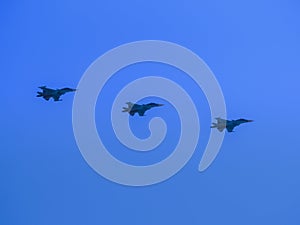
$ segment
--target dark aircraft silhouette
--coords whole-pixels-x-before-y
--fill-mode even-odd
[[[52,89],[45,87],[47,86],[42,86],[40,87],[39,87],[43,92],[38,91],[37,93],[38,93],[37,97],[42,97],[46,100],[48,101],[51,97],[55,100],[53,101],[63,101],[60,98],[60,96],[68,92],[73,92],[77,90],[75,89],[68,88],[56,89]]]
[[[218,117],[217,119],[216,117],[217,123],[212,123],[211,129],[212,128],[216,128],[221,132],[226,128],[228,132],[233,132],[233,129],[237,126],[243,123],[249,122],[253,122],[253,120],[240,119],[236,120],[228,120],[222,119]]]
[[[140,116],[144,116],[145,111],[146,111],[152,108],[153,107],[163,106],[163,104],[152,103],[139,105],[140,104],[135,104],[131,102],[127,102],[128,107],[123,107],[122,113],[123,112],[127,112],[132,116],[136,113],[140,114],[138,115]]]

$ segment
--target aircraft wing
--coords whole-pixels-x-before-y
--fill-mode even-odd
[[[146,110],[142,109],[141,108],[138,112],[139,116],[144,116],[144,114]]]
[[[224,127],[217,127],[217,129],[221,132],[226,128]]]
[[[60,99],[60,95],[54,95],[56,96],[52,96],[55,102],[56,101],[62,101]]]
[[[129,113],[132,117],[136,112],[135,111],[130,111]]]
[[[48,100],[52,97],[47,96],[43,96],[44,99],[48,101],[50,101]]]
[[[233,125],[227,125],[226,128],[228,132],[233,132],[233,130],[235,126]]]

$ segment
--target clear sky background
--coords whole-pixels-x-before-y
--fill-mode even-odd
[[[150,224],[194,224],[217,225],[223,224],[264,225],[300,225],[300,147],[299,140],[300,112],[299,101],[300,3],[294,0],[282,1],[168,1],[95,1],[0,1],[0,58],[1,68],[0,153],[0,224],[22,225],[37,224],[43,225]],[[229,119],[248,118],[256,122],[238,126],[235,133],[227,133],[220,153],[209,169],[202,173],[198,173],[198,165],[209,137],[211,119],[208,105],[202,92],[181,72],[168,66],[146,63],[126,68],[118,73],[128,74],[128,82],[135,76],[158,73],[174,80],[185,88],[197,105],[201,124],[201,132],[198,146],[192,158],[182,170],[170,179],[162,183],[146,187],[127,187],[110,182],[93,171],[83,159],[74,139],[72,127],[72,108],[73,94],[64,94],[62,102],[45,101],[35,97],[38,86],[45,85],[55,88],[66,87],[76,87],[83,73],[94,60],[112,48],[128,42],[147,39],[156,39],[174,42],[190,49],[201,57],[213,71],[221,86],[225,97]],[[144,165],[159,161],[170,154],[179,135],[178,116],[170,105],[148,111],[144,120],[138,117],[129,118],[135,133],[138,137],[148,137],[147,122],[153,116],[162,116],[171,127],[163,146],[150,153],[138,154],[123,148],[114,136],[108,120],[113,97],[122,86],[126,84],[126,80],[120,80],[117,73],[105,87],[98,100],[96,118],[98,129],[106,145],[110,146],[113,155],[121,160],[138,165]]]

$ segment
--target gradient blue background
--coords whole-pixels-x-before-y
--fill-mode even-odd
[[[154,1],[66,1],[0,1],[1,94],[0,191],[0,224],[82,225],[107,224],[195,224],[218,225],[223,224],[264,225],[300,225],[300,188],[299,99],[300,5],[296,0],[280,1]],[[181,171],[169,180],[153,186],[139,188],[122,186],[106,180],[94,172],[83,159],[77,147],[72,130],[72,106],[73,94],[64,95],[62,102],[45,101],[35,97],[38,86],[45,85],[55,88],[67,86],[76,87],[85,70],[98,57],[107,51],[121,44],[144,39],[156,39],[174,42],[189,48],[205,60],[216,76],[221,86],[226,100],[229,119],[245,118],[254,119],[255,123],[243,125],[237,128],[235,133],[227,134],[220,153],[210,168],[201,174],[197,170],[210,130],[210,112],[204,96],[185,75],[173,68],[155,64],[138,65],[124,69],[121,73],[128,73],[128,82],[134,76],[160,74],[170,78],[175,74],[176,79],[190,94],[197,105],[201,122],[201,134],[199,144],[193,157]],[[170,153],[178,135],[178,115],[168,104],[163,108],[149,111],[145,120],[137,117],[131,118],[132,127],[143,127],[135,133],[142,138],[148,136],[147,119],[159,114],[169,123],[175,121],[167,142],[170,148],[158,149],[148,158],[121,148],[115,138],[108,139],[111,131],[105,132],[103,138],[115,156],[125,161],[144,164],[159,161]],[[97,119],[99,134],[111,124],[101,124],[109,114],[113,94],[127,82],[119,79],[116,74],[105,87],[97,105]],[[99,109],[100,104],[104,105],[103,110]]]

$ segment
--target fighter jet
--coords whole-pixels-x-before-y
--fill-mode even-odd
[[[243,123],[249,122],[253,122],[253,120],[242,119],[234,120],[228,120],[222,119],[218,117],[217,119],[216,117],[217,123],[212,123],[211,129],[212,128],[216,128],[221,132],[226,128],[228,132],[233,132],[233,129],[237,126]]]
[[[47,86],[42,86],[40,87],[39,87],[43,92],[38,91],[37,93],[38,93],[37,97],[42,97],[46,100],[48,101],[51,97],[55,100],[53,101],[63,101],[60,98],[60,96],[68,92],[72,92],[76,91],[76,89],[68,88],[56,89],[52,89],[45,87]]]
[[[140,116],[144,116],[145,111],[146,111],[152,108],[152,107],[156,107],[163,106],[163,104],[152,103],[139,105],[140,104],[135,104],[131,102],[127,102],[125,103],[129,106],[127,108],[125,107],[124,106],[122,112],[127,112],[132,116],[136,113],[140,114],[138,115]]]

